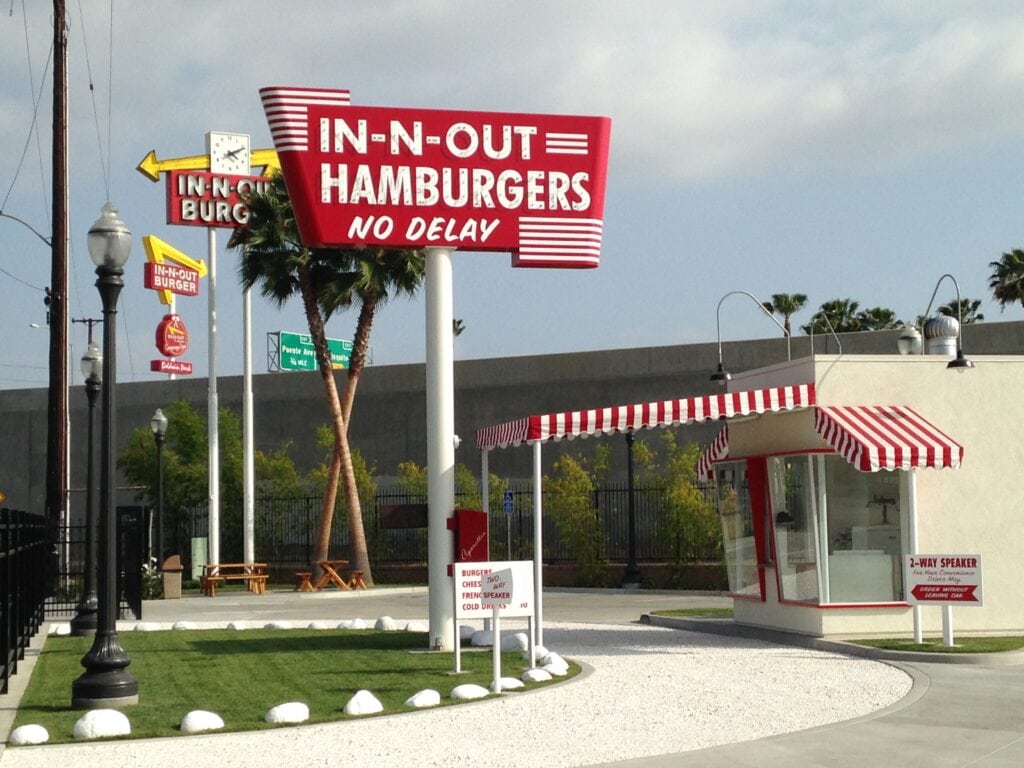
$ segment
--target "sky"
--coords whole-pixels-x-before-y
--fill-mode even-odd
[[[964,298],[982,299],[986,321],[1021,320],[1021,307],[998,308],[989,296],[989,262],[1024,244],[1021,183],[1024,166],[1024,6],[1014,2],[750,1],[690,2],[413,0],[135,3],[69,3],[70,316],[101,316],[85,235],[109,198],[135,236],[119,312],[118,380],[153,381],[154,333],[165,309],[143,285],[143,235],[154,235],[195,258],[208,258],[205,229],[166,225],[165,188],[134,170],[151,149],[162,159],[202,154],[208,130],[249,133],[254,148],[272,147],[257,90],[270,84],[348,89],[360,105],[609,116],[612,124],[601,264],[593,270],[512,269],[508,253],[455,253],[454,312],[466,328],[456,341],[455,360],[712,342],[764,338],[780,332],[748,298],[724,295],[740,289],[766,301],[774,293],[805,293],[809,306],[793,320],[802,325],[824,301],[840,298],[892,309],[906,321],[922,314],[942,274],[953,274]],[[50,247],[28,228],[50,234],[51,3],[12,0],[0,20],[0,213],[0,389],[46,386],[48,337],[42,290],[50,281]],[[425,359],[423,294],[388,302],[373,325],[373,364],[417,363]],[[242,372],[242,306],[235,252],[225,249],[229,230],[218,231],[217,372],[233,376]],[[267,333],[307,330],[299,302],[281,308],[253,298],[253,368],[267,371]],[[177,300],[190,334],[189,359],[198,377],[207,372],[207,297]],[[86,326],[70,326],[72,383],[79,384]],[[326,327],[331,338],[351,339],[355,312],[336,315]],[[948,279],[939,286],[936,304],[956,298]]]

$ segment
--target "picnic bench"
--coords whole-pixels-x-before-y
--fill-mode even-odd
[[[322,560],[315,563],[321,570],[321,574],[312,586],[313,590],[320,591],[332,585],[341,590],[366,589],[363,577],[363,571],[355,570],[349,572],[347,580],[340,571],[350,562],[346,560]]]
[[[203,572],[200,578],[201,593],[215,598],[217,586],[222,583],[232,581],[244,581],[248,591],[257,594],[265,594],[268,575],[268,567],[266,563],[225,563],[213,564],[209,563],[203,566]]]

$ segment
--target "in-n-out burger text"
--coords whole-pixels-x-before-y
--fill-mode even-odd
[[[146,262],[144,266],[144,285],[147,289],[158,290],[166,290],[179,295],[196,296],[199,292],[199,274],[197,270],[173,264],[165,263]]]
[[[176,224],[233,228],[248,223],[249,212],[242,199],[247,194],[264,191],[269,180],[262,177],[227,175],[217,175],[203,171],[173,171],[168,174],[167,207],[167,224]]]

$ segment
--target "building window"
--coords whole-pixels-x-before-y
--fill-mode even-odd
[[[839,456],[814,454],[769,459],[769,477],[777,571],[781,599],[819,604],[892,602],[903,600],[901,557],[907,551],[903,473],[883,472],[863,474]]]
[[[747,479],[746,462],[730,462],[716,465],[715,484],[717,507],[722,526],[725,558],[730,591],[735,596],[761,598],[757,552]]]

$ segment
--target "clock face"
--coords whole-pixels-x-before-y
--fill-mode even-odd
[[[213,132],[208,132],[208,146],[210,158],[210,168],[213,173],[217,173],[233,175],[249,175],[251,171],[250,150],[250,140],[248,135],[244,134]]]

